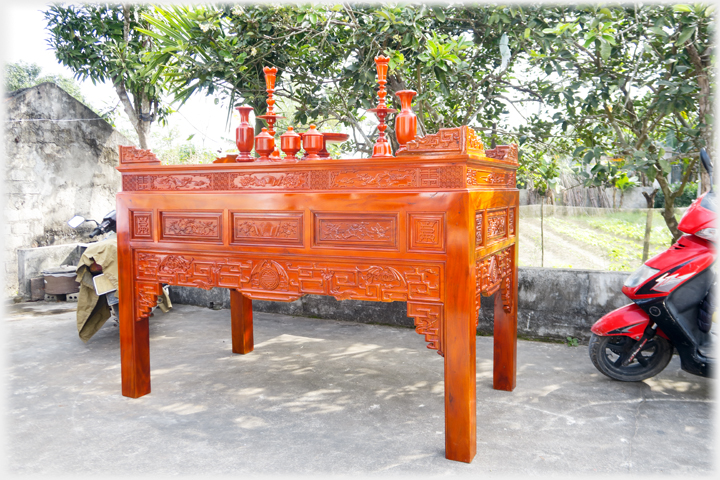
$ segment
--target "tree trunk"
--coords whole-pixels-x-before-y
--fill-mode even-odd
[[[647,261],[649,253],[650,241],[652,225],[653,214],[654,200],[658,190],[655,188],[649,196],[646,192],[642,192],[642,193],[646,200],[647,206],[646,226],[645,231],[643,242],[643,247],[642,262],[643,264]]]
[[[714,151],[713,106],[710,80],[708,74],[711,68],[709,61],[704,61],[694,45],[691,38],[687,40],[686,45],[687,50],[694,68],[697,81],[700,92],[697,98],[699,120],[700,124],[705,126],[700,128],[700,136],[704,140],[706,150],[712,160],[714,157]],[[701,183],[700,188],[703,193],[709,191],[712,180],[702,167],[701,170]]]

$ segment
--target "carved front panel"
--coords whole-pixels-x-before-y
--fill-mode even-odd
[[[236,288],[251,298],[293,300],[305,294],[329,295],[341,300],[348,299],[379,301],[442,301],[443,269],[441,264],[368,261],[318,261],[314,260],[269,258],[264,256],[231,257],[188,254],[137,252],[135,277],[140,281],[155,281],[174,285],[198,287],[208,289],[213,287]]]
[[[161,239],[168,241],[186,241],[210,243],[222,243],[222,213],[170,212],[160,212],[161,234]]]
[[[476,261],[476,327],[480,306],[480,296],[490,296],[499,291],[503,302],[503,308],[506,312],[510,312],[512,307],[511,302],[511,295],[513,264],[512,266],[514,247],[511,246],[482,258]]]
[[[516,188],[516,175],[514,171],[487,171],[468,167],[466,176],[467,186],[472,187],[482,187],[494,189],[505,188]]]
[[[262,212],[250,213],[246,212],[231,212],[233,230],[231,244],[276,246],[303,246],[303,212],[286,213]]]
[[[131,211],[132,234],[132,238],[138,240],[152,240],[152,212],[148,211]]]
[[[507,209],[505,208],[500,209],[488,210],[486,213],[487,217],[486,222],[485,240],[487,245],[488,245],[507,238]]]
[[[508,210],[508,235],[510,236],[514,236],[515,234],[515,225],[516,211],[515,207],[510,207]]]
[[[314,246],[320,246],[346,248],[397,248],[397,215],[367,214],[347,214],[314,212],[313,216],[314,228]]]
[[[475,216],[475,244],[477,248],[483,245],[483,239],[484,239],[483,235],[484,229],[483,220],[484,216],[483,211],[476,211]]]
[[[287,173],[260,173],[234,174],[229,186],[232,189],[259,189],[272,188],[295,189],[305,189],[309,188],[309,172],[289,172]]]
[[[444,213],[408,213],[408,251],[413,252],[445,252],[445,217]]]

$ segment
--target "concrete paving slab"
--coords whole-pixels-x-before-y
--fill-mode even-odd
[[[121,397],[118,330],[110,321],[85,345],[77,337],[74,306],[60,303],[23,303],[8,307],[5,318],[7,363],[7,468],[15,474],[170,474],[297,475],[337,474],[391,476],[507,474],[712,474],[715,448],[712,441],[713,381],[681,372],[677,356],[662,374],[639,384],[610,381],[593,368],[584,346],[519,341],[517,389],[512,393],[492,390],[492,337],[477,337],[478,454],[470,465],[444,459],[443,361],[412,329],[259,313],[255,314],[255,351],[247,355],[231,354],[229,312],[177,304],[169,314],[158,312],[150,319],[152,393],[139,399]]]

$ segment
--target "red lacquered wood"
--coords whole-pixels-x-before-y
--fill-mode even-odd
[[[288,157],[295,159],[296,154],[301,150],[301,137],[298,133],[294,132],[294,129],[291,125],[286,132],[281,137],[281,148],[283,152],[285,152]]]
[[[252,300],[244,295],[238,290],[230,289],[231,309],[232,347],[233,353],[244,354],[252,352],[254,348],[253,333],[253,323]]]
[[[241,106],[236,108],[240,116],[240,123],[236,130],[236,144],[239,151],[238,157],[238,161],[242,161],[248,159],[252,159],[251,152],[254,145],[254,128],[249,122],[249,114],[254,111],[252,106]]]
[[[389,57],[381,55],[374,59],[376,64],[377,76],[377,81],[379,85],[378,95],[378,106],[368,111],[375,113],[379,121],[378,129],[379,135],[373,148],[373,158],[386,158],[393,157],[391,146],[385,135],[385,131],[387,127],[385,120],[388,114],[397,112],[395,110],[387,107],[386,102],[386,96],[387,94],[385,86],[387,82],[387,74],[389,61]]]
[[[396,93],[401,103],[401,112],[395,118],[395,134],[399,145],[398,152],[405,150],[408,142],[416,139],[417,131],[417,116],[412,112],[411,105],[412,99],[417,92],[410,90],[403,90]]]
[[[349,136],[348,134],[329,132],[322,132],[323,138],[323,147],[318,154],[318,158],[330,158],[330,155],[327,149],[327,144],[332,143],[341,143],[348,140]]]
[[[514,388],[516,364],[518,191],[516,187],[517,145],[501,146],[487,151],[471,129],[463,125],[407,142],[405,151],[396,157],[361,159],[311,159],[301,162],[276,162],[266,157],[253,162],[200,165],[161,165],[146,151],[128,151],[142,161],[122,163],[123,191],[117,197],[118,246],[120,281],[120,332],[123,396],[138,397],[150,392],[150,368],[147,317],[163,283],[209,289],[216,287],[231,289],[233,352],[248,353],[253,348],[251,299],[293,301],[307,294],[329,295],[339,300],[404,301],[417,330],[429,347],[444,356],[446,458],[470,463],[476,452],[476,398],[475,335],[481,295],[495,295],[494,388],[508,390]],[[315,154],[322,148],[323,136],[319,134],[308,137]],[[269,144],[260,149],[268,154]]]
[[[315,125],[310,125],[308,131],[303,133],[302,139],[303,147],[307,153],[307,160],[314,160],[320,158],[318,154],[325,146],[325,142],[322,134],[317,130]]]
[[[257,160],[269,160],[269,155],[274,149],[274,139],[272,135],[270,135],[267,128],[263,127],[260,134],[257,135],[255,139],[255,149],[259,156]]]

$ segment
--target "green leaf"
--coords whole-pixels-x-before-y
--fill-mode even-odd
[[[688,5],[682,4],[678,5],[674,5],[672,9],[676,12],[681,12],[690,13],[692,12],[692,8]]]
[[[692,26],[684,29],[678,38],[678,39],[675,43],[676,46],[679,46],[685,43],[694,33],[696,29],[696,27]]]
[[[530,28],[526,28],[524,32],[524,38],[527,39],[529,38],[531,31],[531,29]]]
[[[600,48],[600,53],[601,57],[605,62],[609,58],[612,50],[612,45],[606,42],[602,42]]]

